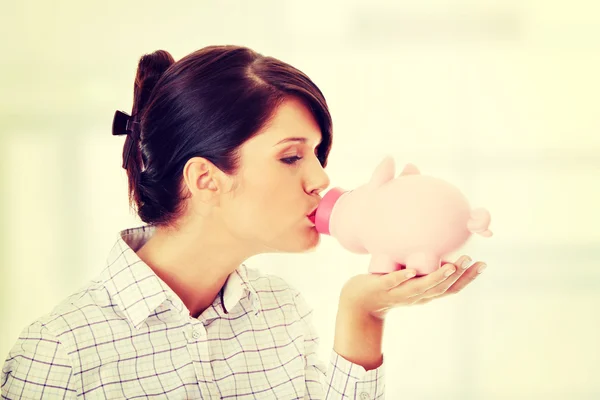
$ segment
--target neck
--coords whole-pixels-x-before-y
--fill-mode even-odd
[[[178,295],[188,309],[192,317],[197,317],[212,304],[230,274],[238,268],[251,254],[227,232],[221,226],[210,226],[206,223],[200,225],[196,220],[193,224],[181,225],[177,229],[157,227],[153,235],[137,252],[138,256]]]

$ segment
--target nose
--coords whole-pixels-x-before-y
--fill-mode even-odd
[[[309,178],[307,179],[306,190],[309,194],[318,194],[327,188],[330,184],[330,180],[327,174],[323,168],[322,168],[321,164],[317,162],[315,167],[310,171]]]

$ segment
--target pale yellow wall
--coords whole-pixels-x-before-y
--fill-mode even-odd
[[[241,44],[291,63],[306,72],[322,89],[330,105],[334,121],[335,139],[328,170],[333,185],[351,188],[365,181],[383,154],[392,154],[399,165],[413,161],[426,173],[442,177],[460,186],[474,203],[491,210],[494,239],[473,238],[465,252],[490,264],[486,272],[460,295],[419,307],[396,310],[389,318],[384,339],[389,399],[600,399],[599,363],[600,359],[600,111],[600,3],[593,1],[395,1],[211,2],[198,0],[185,2],[116,1],[78,2],[21,1],[3,5],[0,77],[1,240],[0,249],[0,359],[4,358],[21,329],[100,271],[119,230],[139,223],[127,210],[126,181],[120,158],[123,138],[111,137],[110,130],[114,109],[130,111],[136,62],[142,54],[163,48],[178,58],[209,44]],[[353,274],[365,272],[368,258],[347,253],[327,236],[318,250],[311,254],[265,255],[249,260],[248,265],[283,276],[303,291],[310,304],[319,307],[314,314],[322,336],[322,358],[327,359],[333,340],[333,320],[339,287]]]

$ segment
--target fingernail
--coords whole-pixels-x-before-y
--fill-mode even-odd
[[[449,267],[444,274],[444,276],[448,277],[454,273],[455,272],[455,268],[452,266],[453,267]]]
[[[483,271],[487,266],[486,264],[483,264],[478,268],[477,273],[482,273]]]
[[[414,271],[407,271],[405,275],[407,278],[411,278],[415,276],[416,274],[416,272]]]
[[[463,268],[461,269],[466,269],[470,266],[472,261],[471,259],[467,257],[463,262],[461,266]]]

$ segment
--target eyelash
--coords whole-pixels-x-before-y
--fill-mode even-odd
[[[294,156],[290,157],[289,157],[281,159],[281,161],[285,163],[285,164],[292,165],[296,163],[298,161],[302,159],[302,157]]]

